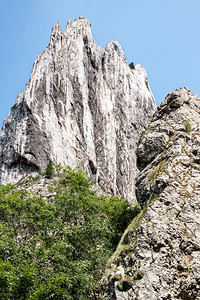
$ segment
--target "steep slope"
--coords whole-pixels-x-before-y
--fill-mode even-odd
[[[139,134],[144,128],[155,109],[155,102],[149,87],[145,70],[140,65],[136,65],[134,69],[130,69],[120,45],[116,42],[110,41],[104,50],[96,44],[92,36],[89,22],[80,16],[79,20],[69,21],[65,31],[61,32],[59,23],[53,28],[49,45],[37,58],[33,68],[30,80],[27,84],[25,92],[20,93],[8,117],[5,119],[0,139],[0,181],[3,185],[8,182],[15,182],[28,173],[37,170],[44,170],[50,160],[57,164],[74,167],[78,165],[83,166],[98,183],[107,191],[113,194],[122,195],[130,199],[134,197],[134,182],[136,168],[135,157],[135,149]]]
[[[137,219],[132,223],[123,236],[120,246],[110,262],[104,280],[104,285],[108,290],[108,299],[139,299],[143,300],[148,299],[182,299],[186,300],[200,299],[200,175],[200,99],[184,87],[168,94],[165,100],[159,107],[146,131],[142,135],[137,149],[138,166],[141,171],[136,179],[136,192],[138,201],[144,209]]]

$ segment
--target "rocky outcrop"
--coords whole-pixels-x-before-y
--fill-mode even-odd
[[[53,28],[49,45],[37,58],[33,68],[30,80],[27,84],[25,92],[20,93],[8,117],[5,119],[0,139],[0,181],[3,185],[8,182],[15,182],[31,171],[44,170],[50,160],[57,164],[84,167],[97,182],[108,192],[124,196],[130,199],[134,197],[134,182],[136,168],[135,159],[135,149],[139,134],[144,128],[155,109],[155,102],[149,87],[145,70],[140,65],[136,65],[134,69],[130,69],[123,52],[118,42],[110,41],[104,50],[96,44],[91,33],[90,23],[84,18],[80,17],[79,20],[69,21],[66,30],[62,32],[59,23]]]
[[[148,128],[143,133],[140,139],[137,151],[138,167],[141,171],[136,178],[136,190],[137,198],[143,209],[126,231],[118,248],[108,265],[107,271],[103,281],[107,291],[107,299],[121,299],[153,300],[180,299],[187,300],[200,299],[200,175],[200,99],[184,87],[168,94],[166,98],[157,110]]]

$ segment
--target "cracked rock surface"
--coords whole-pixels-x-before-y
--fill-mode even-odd
[[[120,45],[115,41],[109,41],[105,50],[98,46],[92,37],[90,23],[84,18],[80,17],[77,21],[69,21],[66,30],[62,32],[59,23],[53,27],[49,45],[37,58],[34,64],[31,77],[26,86],[26,90],[19,94],[15,104],[12,108],[10,113],[4,122],[0,137],[0,184],[14,183],[27,174],[39,170],[44,171],[50,159],[53,163],[71,167],[80,166],[87,170],[92,178],[109,193],[124,196],[129,199],[134,198],[134,181],[136,170],[136,163],[135,150],[139,135],[146,126],[155,109],[155,101],[148,84],[147,76],[143,67],[136,65],[134,69],[130,69]]]
[[[126,231],[118,248],[108,265],[107,271],[103,281],[103,285],[107,299],[130,300],[154,300],[180,299],[187,300],[200,299],[200,181],[200,99],[184,87],[168,94],[164,101],[157,110],[149,126],[142,134],[137,149],[138,167],[141,171],[136,178],[136,190],[137,198],[143,210],[133,222]]]

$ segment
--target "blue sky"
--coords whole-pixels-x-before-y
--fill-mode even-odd
[[[117,40],[121,45],[129,62],[139,63],[146,68],[151,88],[157,103],[158,104],[163,101],[168,92],[185,85],[196,94],[200,95],[199,89],[200,73],[200,24],[199,20],[200,4],[199,0],[119,0],[12,0],[0,0],[0,26],[1,30],[0,45],[0,124],[8,114],[12,105],[14,105],[17,94],[25,89],[25,85],[30,76],[33,64],[38,54],[45,49],[49,42],[52,27],[59,21],[64,31],[68,19],[74,19],[84,15],[90,21],[94,38],[100,46],[104,47],[109,40]]]

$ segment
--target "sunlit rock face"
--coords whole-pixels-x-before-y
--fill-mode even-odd
[[[137,149],[138,167],[141,171],[136,178],[136,192],[137,198],[143,210],[139,216],[132,223],[123,236],[121,244],[110,262],[105,276],[103,289],[107,290],[107,299],[128,300],[154,300],[181,299],[185,300],[200,299],[200,175],[200,99],[185,87],[168,94],[163,103],[159,106],[148,127],[142,134]]]
[[[49,45],[37,58],[34,64],[31,77],[24,92],[20,93],[9,115],[4,122],[0,139],[1,154],[0,163],[0,180],[2,184],[9,182],[15,182],[28,173],[37,170],[44,170],[50,160],[57,164],[83,167],[93,179],[109,193],[124,196],[130,199],[134,198],[134,181],[136,170],[135,150],[139,135],[147,124],[155,109],[155,101],[150,89],[144,68],[137,64],[133,70],[129,67],[124,54],[118,42],[109,41],[105,50],[98,46],[92,37],[90,24],[85,18],[81,17],[77,20],[69,22],[63,33],[59,24],[53,27]]]

